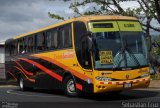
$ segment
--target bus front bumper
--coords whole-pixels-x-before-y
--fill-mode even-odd
[[[127,89],[143,88],[145,88],[149,86],[150,82],[150,77],[144,77],[146,78],[141,78],[132,80],[118,81],[105,81],[107,82],[103,81],[96,81],[96,83],[94,85],[94,93],[103,93],[113,91],[121,91]]]

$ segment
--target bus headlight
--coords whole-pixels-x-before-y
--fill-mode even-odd
[[[147,73],[142,75],[141,74],[141,78],[143,78],[149,76],[149,74]]]
[[[96,80],[103,81],[112,81],[112,78],[102,77],[96,77]]]

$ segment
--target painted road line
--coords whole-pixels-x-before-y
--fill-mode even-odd
[[[19,93],[15,93],[17,92],[13,90],[7,90],[6,93],[8,94],[15,95],[28,96],[41,97],[45,97],[49,98],[47,97],[52,98],[68,98],[64,96],[65,97],[61,96],[45,96],[32,94]]]
[[[19,86],[11,85],[0,85],[0,88],[9,87],[17,87]]]

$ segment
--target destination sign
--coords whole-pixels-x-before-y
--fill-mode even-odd
[[[124,27],[135,27],[135,25],[133,24],[124,24]]]
[[[95,23],[97,24],[93,24],[93,28],[113,28],[113,24],[111,23]]]
[[[99,52],[100,58],[100,64],[112,64],[113,62],[113,60],[112,51],[101,51]]]

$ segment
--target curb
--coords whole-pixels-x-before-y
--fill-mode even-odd
[[[0,80],[0,85],[6,85],[7,84],[6,80]]]

